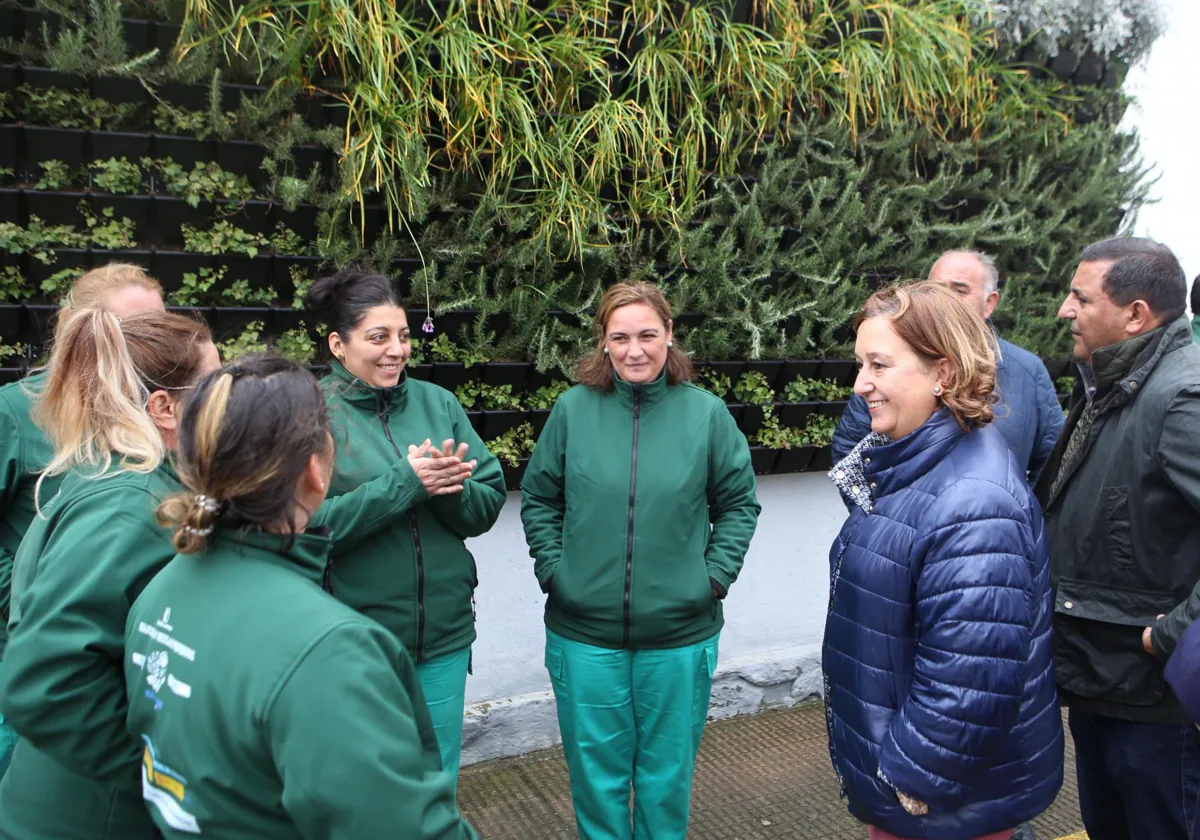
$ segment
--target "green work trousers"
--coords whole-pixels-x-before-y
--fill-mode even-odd
[[[545,657],[555,696],[580,840],[685,840],[687,833],[694,766],[705,724],[718,652],[718,634],[697,644],[677,648],[632,650],[602,648],[567,639],[548,630]]]
[[[416,666],[417,675],[436,736],[444,770],[453,776],[456,789],[462,746],[463,723],[465,708],[465,686],[471,661],[471,648],[467,648],[437,656]]]

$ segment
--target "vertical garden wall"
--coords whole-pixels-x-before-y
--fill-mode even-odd
[[[588,343],[592,310],[606,286],[620,279],[649,279],[664,286],[677,312],[678,337],[701,365],[700,382],[723,396],[752,442],[759,472],[816,469],[828,464],[828,441],[853,377],[847,320],[877,284],[921,275],[944,248],[980,248],[996,255],[1007,283],[997,323],[1006,336],[1047,358],[1057,378],[1066,344],[1053,316],[1081,246],[1127,227],[1147,189],[1135,137],[1118,132],[1124,70],[1153,41],[1157,20],[1120,2],[1010,4],[965,0],[729,0],[685,3],[662,0],[425,0],[310,3],[47,0],[30,6],[0,1],[0,374],[13,380],[43,356],[57,297],[82,270],[116,259],[141,263],[164,284],[170,303],[209,319],[229,355],[268,345],[314,366],[323,361],[298,301],[319,272],[353,261],[397,276],[411,300],[410,323],[431,325],[414,348],[413,373],[454,389],[516,481],[550,407]]]

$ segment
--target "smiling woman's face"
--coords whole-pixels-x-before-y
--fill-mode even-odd
[[[410,334],[405,310],[399,306],[385,304],[369,308],[349,335],[344,337],[336,332],[329,336],[330,349],[352,375],[373,387],[388,388],[395,386],[411,354]]]
[[[632,384],[652,382],[658,378],[665,366],[672,334],[671,322],[665,323],[655,310],[646,304],[634,303],[614,309],[609,316],[605,338],[605,346],[614,369],[621,379]]]
[[[939,401],[933,390],[939,384],[936,366],[926,364],[896,332],[889,318],[873,317],[863,321],[859,327],[855,347],[855,356],[861,366],[853,390],[866,400],[870,413],[872,430],[895,440],[910,434],[926,422],[938,409]]]

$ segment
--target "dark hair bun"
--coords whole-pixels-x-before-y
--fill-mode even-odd
[[[346,267],[331,276],[316,280],[306,294],[306,308],[317,320],[326,324],[330,333],[337,332],[345,338],[361,321],[369,309],[383,305],[404,306],[392,281],[384,275],[366,272],[354,267]]]

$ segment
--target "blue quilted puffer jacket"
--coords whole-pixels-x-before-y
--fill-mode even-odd
[[[928,840],[964,840],[1012,828],[1042,812],[1053,802],[1063,780],[1063,732],[1056,694],[1051,643],[1052,607],[1049,558],[1041,511],[1001,434],[991,426],[965,434],[944,408],[904,439],[864,451],[863,474],[874,502],[871,514],[856,505],[831,550],[832,582],[823,653],[831,757],[853,815],[898,836]],[[899,804],[894,789],[929,805],[928,816],[912,817]]]

